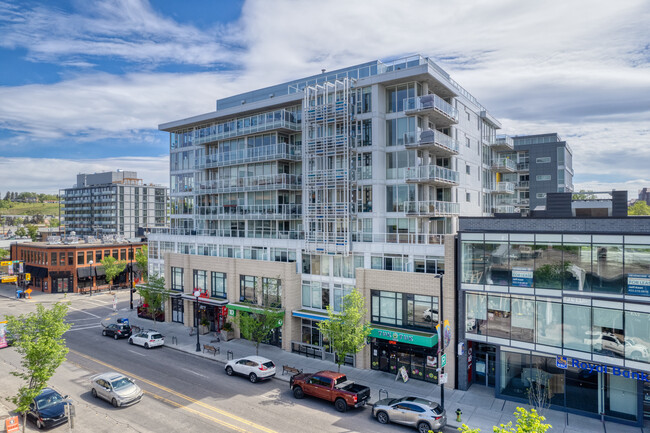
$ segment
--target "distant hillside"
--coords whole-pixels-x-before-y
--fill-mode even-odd
[[[31,216],[40,214],[43,215],[53,215],[58,217],[59,211],[59,203],[29,203],[9,202],[2,199],[2,206],[0,206],[0,215],[29,215]]]

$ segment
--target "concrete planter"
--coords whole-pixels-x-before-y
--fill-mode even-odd
[[[234,335],[235,335],[234,331],[227,331],[222,329],[220,332],[220,336],[221,340],[226,341],[227,341],[231,340],[235,338]]]

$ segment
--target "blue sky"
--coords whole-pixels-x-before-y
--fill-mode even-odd
[[[134,168],[147,182],[168,183],[168,134],[157,131],[158,124],[215,110],[215,99],[289,80],[366,61],[419,53],[433,58],[502,122],[504,134],[559,133],[573,147],[576,189],[628,189],[634,197],[637,189],[650,184],[650,8],[646,0],[623,0],[612,2],[586,0],[530,2],[515,0],[475,0],[456,4],[436,0],[300,1],[296,0],[162,1],[0,1],[0,190],[52,192],[75,183],[75,173]]]

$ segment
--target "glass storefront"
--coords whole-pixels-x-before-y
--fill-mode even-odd
[[[403,366],[411,379],[421,380],[438,384],[437,359],[437,345],[433,347],[426,347],[403,343],[377,338],[373,338],[371,345],[371,369],[391,373],[396,375]]]

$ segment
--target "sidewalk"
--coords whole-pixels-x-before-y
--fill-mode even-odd
[[[449,427],[455,428],[464,423],[473,428],[479,427],[483,433],[492,432],[492,426],[514,420],[515,408],[522,404],[495,398],[493,389],[474,384],[468,391],[445,389],[445,406],[447,413]],[[129,318],[130,323],[141,327],[155,329],[164,335],[166,347],[214,360],[219,363],[226,364],[229,354],[236,358],[255,354],[255,345],[249,341],[240,339],[217,342],[213,332],[199,336],[200,348],[205,344],[220,347],[220,353],[216,355],[196,351],[196,335],[189,336],[189,328],[177,323],[155,322],[137,317],[136,311],[127,311],[111,313],[111,317],[104,319],[104,323],[112,322],[119,317]],[[346,374],[348,378],[371,388],[370,404],[379,400],[379,390],[386,391],[391,398],[409,395],[440,401],[440,387],[426,382],[418,381],[412,379],[405,383],[388,373],[342,366],[340,371]],[[648,428],[643,429],[610,422],[606,422],[604,426],[599,420],[553,410],[545,410],[544,415],[553,428],[553,432],[575,433],[579,432],[590,433],[602,432],[611,433],[637,433],[650,432]],[[275,379],[289,383],[290,374],[282,375],[282,366],[287,365],[308,372],[314,372],[322,370],[336,370],[337,366],[332,362],[315,359],[284,351],[278,347],[262,344],[259,349],[259,355],[275,361],[277,372]],[[460,408],[462,412],[462,423],[456,422],[455,410]]]

